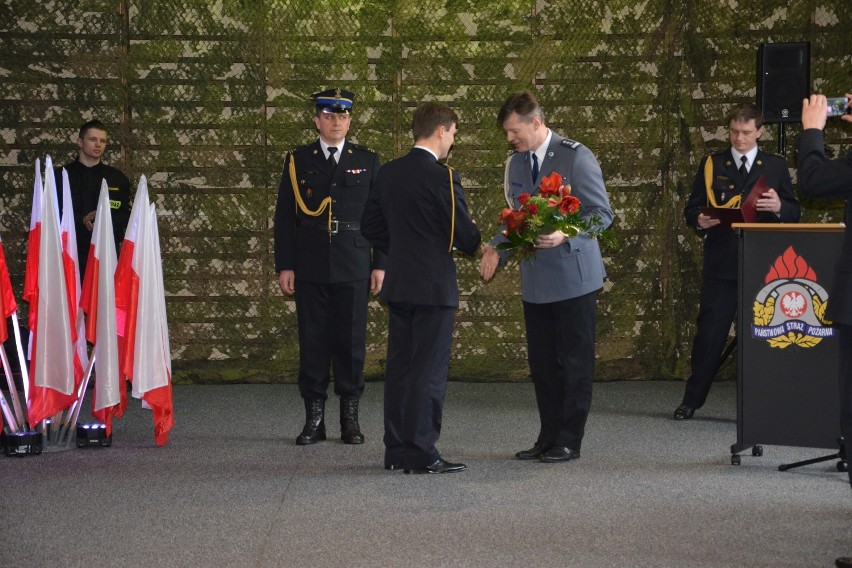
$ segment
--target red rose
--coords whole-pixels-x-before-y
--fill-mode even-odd
[[[528,193],[523,193],[518,196],[518,200],[521,205],[526,205],[528,202],[530,198],[530,194]]]
[[[575,213],[579,210],[580,206],[580,201],[575,197],[570,195],[566,195],[562,200],[559,205],[560,211],[564,214],[571,214]]]
[[[560,189],[562,185],[562,178],[560,174],[556,172],[552,172],[551,174],[543,178],[539,186],[540,192],[542,196],[555,195],[559,195]]]
[[[526,224],[527,215],[522,211],[511,211],[502,221],[506,224],[507,230],[514,232],[521,232],[526,228],[527,222]]]
[[[538,205],[532,204],[530,204],[526,206],[526,210],[532,215],[536,215],[538,212]]]

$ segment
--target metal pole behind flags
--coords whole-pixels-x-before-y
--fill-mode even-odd
[[[24,391],[25,401],[29,402],[29,379],[27,365],[27,361],[24,357],[19,324],[16,311],[12,313],[13,326],[13,330],[16,342],[17,353]]]
[[[11,410],[9,407],[5,397],[0,390],[0,408],[12,433],[18,432],[18,427]]]
[[[19,424],[23,425],[26,420],[21,407],[18,393],[12,373],[10,363],[4,345],[0,343],[0,356],[6,378],[10,396],[17,421]]]
[[[73,405],[69,408],[65,426],[67,438],[65,442],[66,447],[70,447],[71,441],[74,436],[72,433],[76,431],[76,427],[83,402],[84,396],[89,382],[95,361],[95,353],[93,352],[90,358],[86,371],[85,378],[81,384],[77,399]],[[61,443],[62,437],[59,438]]]

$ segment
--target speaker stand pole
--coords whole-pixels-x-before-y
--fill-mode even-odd
[[[783,156],[785,155],[786,141],[785,123],[779,123],[778,148],[778,153]]]

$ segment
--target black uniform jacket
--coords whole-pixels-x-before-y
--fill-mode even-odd
[[[730,149],[703,157],[694,180],[691,194],[684,211],[686,222],[705,236],[704,251],[703,277],[727,280],[737,280],[738,242],[734,231],[729,227],[715,227],[705,231],[698,229],[697,221],[701,206],[709,206],[705,182],[705,164],[708,159],[713,161],[712,188],[717,205],[721,206],[739,194],[745,200],[750,190],[762,175],[765,179],[766,186],[775,190],[782,203],[780,217],[770,212],[759,212],[757,222],[798,222],[800,215],[800,206],[794,194],[787,164],[782,157],[758,150],[752,167],[744,180],[740,174]]]
[[[278,193],[274,231],[276,272],[293,269],[297,280],[326,284],[357,281],[370,278],[371,269],[384,269],[384,255],[379,252],[372,254],[370,243],[361,234],[359,226],[361,215],[380,167],[378,155],[362,146],[345,141],[333,177],[318,140],[312,144],[300,147],[287,154]],[[295,166],[296,190],[308,211],[316,212],[329,197],[330,202],[320,215],[313,216],[302,210],[297,202],[289,168],[294,160]],[[338,232],[331,235],[328,230],[329,219],[337,222]]]
[[[846,325],[852,325],[852,228],[852,161],[852,150],[844,157],[828,161],[825,155],[823,132],[818,129],[805,129],[798,138],[798,174],[799,188],[802,194],[809,197],[836,199],[846,199],[845,216],[846,230],[826,315],[832,321]]]
[[[92,236],[92,232],[83,225],[83,217],[97,209],[102,180],[107,181],[114,236],[117,250],[124,238],[131,211],[131,195],[130,182],[126,175],[119,170],[104,163],[89,167],[76,160],[63,166],[68,174],[74,216],[79,257],[84,265],[88,254]],[[60,208],[63,184],[61,170],[56,170],[57,191]]]

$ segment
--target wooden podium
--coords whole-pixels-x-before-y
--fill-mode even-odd
[[[751,446],[753,456],[763,455],[762,444],[837,449],[840,436],[838,367],[838,348],[836,331],[824,317],[844,231],[843,224],[741,224],[731,225],[740,232],[739,251],[739,295],[737,325],[738,348],[737,441],[731,448],[731,464],[740,464],[739,453]]]

